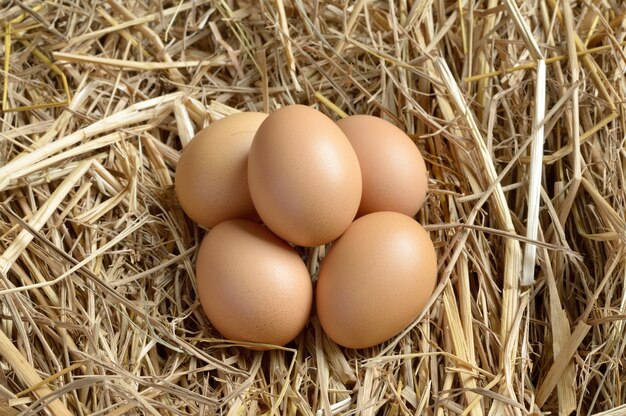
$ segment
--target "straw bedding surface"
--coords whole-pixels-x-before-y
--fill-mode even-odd
[[[625,210],[624,48],[626,6],[618,0],[342,1],[109,0],[95,3],[86,0],[0,1],[3,40],[3,110],[0,121],[0,414],[99,415],[298,414],[427,415],[626,414],[624,365],[626,301]],[[171,180],[180,150],[205,124],[236,111],[270,111],[291,102],[314,106],[335,119],[345,114],[367,113],[382,117],[405,129],[423,152],[429,171],[430,197],[417,219],[427,226],[439,255],[439,284],[423,316],[394,339],[378,347],[356,351],[339,348],[325,337],[315,318],[288,348],[258,353],[222,339],[203,316],[193,289],[196,248],[205,232],[186,219],[175,199]]]

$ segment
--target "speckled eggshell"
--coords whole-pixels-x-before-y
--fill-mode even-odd
[[[336,123],[346,135],[353,147],[359,160],[363,181],[362,198],[357,216],[379,211],[393,211],[413,216],[417,213],[424,203],[428,187],[426,166],[423,158],[419,150],[405,132],[387,121],[377,117],[366,115],[353,115],[340,120]]]
[[[348,140],[338,126],[329,118],[315,109],[300,105],[289,105],[271,113],[258,129],[251,147],[248,163],[248,181],[253,202],[262,220],[271,230],[282,238],[299,246],[315,246],[327,243],[335,239],[344,232],[355,217],[360,202],[362,182],[358,159]]]
[[[210,228],[222,221],[234,218],[254,219],[258,217],[249,193],[247,177],[247,160],[250,147],[255,133],[267,116],[265,113],[249,112],[233,114],[214,122],[196,134],[192,140],[184,147],[177,165],[175,177],[175,188],[177,197],[185,213],[197,223]]]
[[[229,220],[216,225],[203,239],[198,252],[196,267],[197,293],[204,312],[215,328],[226,338],[231,340],[262,343],[282,346],[294,339],[303,329],[309,317],[312,304],[312,283],[306,266],[295,250],[260,224],[244,220]]]
[[[339,345],[357,349],[370,347],[386,341],[403,330],[421,313],[434,289],[437,269],[436,252],[427,232],[413,219],[403,214],[392,212],[376,212],[356,219],[345,233],[333,244],[321,265],[316,288],[316,305],[318,318],[326,334]]]

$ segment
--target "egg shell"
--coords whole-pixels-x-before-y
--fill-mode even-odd
[[[253,219],[258,217],[249,193],[247,175],[247,158],[254,135],[267,114],[254,112],[232,114],[214,122],[196,134],[183,150],[177,165],[175,177],[175,189],[178,200],[185,213],[195,222],[209,228],[225,220],[235,218]]]
[[[312,305],[312,283],[305,264],[293,248],[260,224],[244,220],[228,220],[217,225],[204,237],[198,252],[196,268],[197,293],[203,309],[210,322],[223,336],[230,340],[262,343],[282,346],[294,339],[301,331],[308,320]]]
[[[345,134],[352,145],[357,155],[361,169],[363,182],[362,197],[357,216],[379,211],[393,211],[414,216],[424,204],[428,188],[427,173],[424,160],[419,150],[407,134],[397,127],[384,119],[368,115],[353,115],[339,120],[337,124]]]
[[[436,252],[427,232],[412,218],[396,212],[376,212],[356,219],[345,233],[333,244],[321,265],[316,288],[316,306],[318,318],[326,334],[339,345],[357,349],[370,347],[386,341],[403,330],[421,313],[434,289],[437,269]]]
[[[271,113],[258,129],[251,147],[248,163],[248,181],[253,202],[262,220],[271,230],[282,238],[299,246],[315,246],[327,243],[335,239],[345,231],[355,216],[360,202],[362,182],[358,159],[347,138],[332,120],[317,110],[301,105],[289,105]]]

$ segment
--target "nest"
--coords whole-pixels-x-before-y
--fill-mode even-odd
[[[626,413],[624,374],[626,279],[624,76],[625,5],[618,1],[386,1],[182,0],[108,1],[14,0],[1,3],[0,21],[3,25],[2,116],[0,120],[0,415],[192,415],[207,414],[514,415],[541,414],[617,415]],[[221,338],[204,317],[195,294],[194,263],[198,244],[205,232],[184,216],[173,194],[173,175],[181,148],[206,124],[237,111],[270,111],[292,102],[312,106],[336,119],[347,114],[374,114],[406,130],[423,153],[429,170],[429,198],[416,218],[428,228],[439,256],[439,283],[424,313],[400,335],[379,346],[363,350],[342,349],[329,340],[313,317],[299,337],[285,348],[257,352]]]

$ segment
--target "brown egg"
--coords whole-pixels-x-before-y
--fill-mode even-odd
[[[345,231],[356,215],[361,196],[361,175],[357,157],[346,137],[332,120],[320,112],[302,105],[289,105],[274,112],[260,125],[252,145],[248,161],[248,181],[253,202],[262,220],[271,230],[282,238],[299,246],[314,246],[327,243],[335,239]]]
[[[363,181],[362,199],[357,216],[379,211],[393,211],[414,216],[422,206],[425,200],[428,185],[427,180],[427,173],[425,163],[419,150],[410,138],[404,132],[394,125],[380,118],[367,115],[353,115],[338,121],[337,124],[347,136],[357,155],[361,169]]]
[[[247,158],[254,135],[267,114],[263,113],[250,112],[231,115],[214,122],[199,132],[183,149],[176,169],[175,180],[175,188],[178,199],[185,213],[197,223],[209,228],[227,219],[238,218],[255,219],[257,215],[248,190],[247,171]]]
[[[293,248],[260,224],[244,220],[229,220],[216,225],[204,238],[199,249],[196,267],[197,293],[204,312],[215,328],[225,337],[231,340],[263,343],[282,346],[294,339],[304,327],[309,317],[312,304],[312,284],[305,264]]]
[[[351,348],[367,348],[388,340],[410,324],[421,312],[433,292],[436,280],[437,262],[434,247],[427,233],[415,220],[403,214],[392,212],[378,212],[363,216],[354,221],[348,229],[331,247],[321,266],[316,288],[316,306],[320,323],[327,335],[338,344]]]

